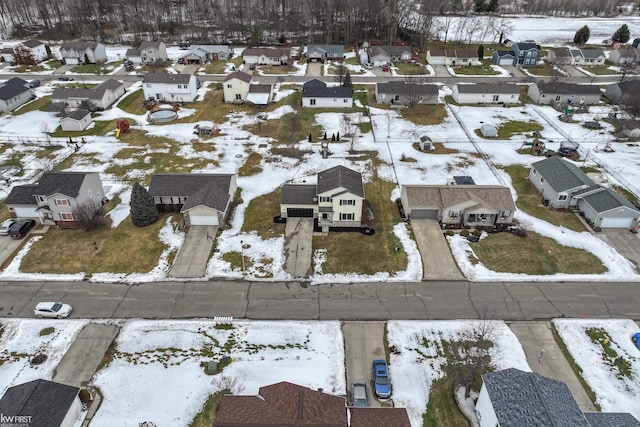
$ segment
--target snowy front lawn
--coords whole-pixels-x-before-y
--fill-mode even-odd
[[[125,323],[117,339],[117,349],[110,353],[111,362],[96,374],[93,384],[101,390],[104,397],[103,403],[92,421],[92,426],[138,426],[140,422],[151,421],[160,426],[171,425],[184,426],[189,424],[211,394],[226,388],[237,394],[257,395],[259,387],[283,381],[287,381],[336,395],[346,395],[343,340],[339,322],[252,322],[234,321],[233,326],[225,325],[216,326],[214,321],[197,321],[131,321]],[[220,374],[211,376],[205,373],[205,367],[209,361],[219,361],[228,356],[231,361]]]
[[[638,326],[631,320],[560,319],[555,319],[553,323],[574,361],[582,371],[582,377],[596,395],[596,402],[604,412],[629,412],[640,420],[640,352],[631,341],[632,335],[638,331]]]

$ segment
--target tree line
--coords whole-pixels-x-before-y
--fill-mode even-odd
[[[0,35],[6,37],[39,37],[50,40],[80,38],[106,42],[122,42],[137,39],[187,39],[193,42],[269,44],[285,43],[350,44],[367,39],[387,43],[399,40],[409,41],[419,45],[435,31],[433,24],[435,17],[507,11],[516,3],[517,13],[564,15],[610,15],[619,13],[620,0],[540,0],[524,2],[513,0],[55,0],[0,0]]]

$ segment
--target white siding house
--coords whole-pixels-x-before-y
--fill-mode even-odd
[[[228,74],[223,81],[223,86],[224,102],[229,103],[241,103],[246,102],[252,75],[239,71]]]
[[[353,105],[353,88],[341,86],[327,86],[324,82],[314,79],[303,85],[302,100],[302,106],[308,108],[346,108],[351,109]]]
[[[453,89],[452,96],[456,103],[463,104],[514,104],[519,103],[519,92],[517,86],[513,84],[480,83],[474,84],[456,84]]]
[[[94,64],[106,62],[107,58],[105,46],[101,43],[93,42],[77,41],[79,42],[68,42],[62,43],[60,50],[61,59],[68,65],[74,65],[86,63],[94,63]]]
[[[145,75],[142,84],[145,99],[150,99],[163,100],[173,102],[189,102],[194,101],[197,96],[197,85],[196,76],[189,74],[150,73]]]
[[[41,62],[47,60],[49,56],[46,47],[44,43],[38,40],[31,39],[26,41],[21,44],[31,52],[36,62]]]

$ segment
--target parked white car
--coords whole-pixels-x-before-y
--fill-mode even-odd
[[[1,224],[0,225],[0,235],[8,235],[9,229],[16,223],[16,219],[7,219]]]
[[[72,311],[72,307],[70,305],[59,302],[42,302],[37,304],[34,310],[34,315],[38,318],[59,318],[59,319],[68,317]]]

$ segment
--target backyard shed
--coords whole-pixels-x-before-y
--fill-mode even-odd
[[[483,137],[488,138],[497,138],[498,136],[498,130],[496,126],[491,124],[483,124],[480,129],[480,131]]]

